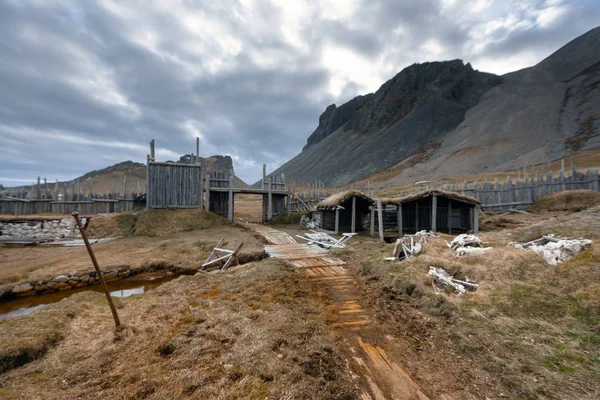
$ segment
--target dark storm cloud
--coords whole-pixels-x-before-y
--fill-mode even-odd
[[[144,162],[148,140],[156,139],[159,159],[167,160],[194,150],[194,138],[201,136],[201,155],[232,154],[237,174],[250,182],[259,178],[262,162],[274,169],[300,151],[326,106],[372,91],[407,65],[421,61],[457,58],[485,63],[498,57],[525,55],[540,46],[551,51],[594,26],[599,16],[593,2],[479,2],[403,0],[314,1],[303,7],[301,2],[255,1],[204,2],[98,1],[24,2],[6,0],[0,4],[0,184],[30,183],[39,174],[50,179],[66,179],[127,159]],[[514,24],[501,23],[513,7],[517,10]],[[332,50],[345,49],[343,53],[331,55]],[[542,11],[552,11],[539,18]]]

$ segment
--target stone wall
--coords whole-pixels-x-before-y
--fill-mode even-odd
[[[51,240],[59,240],[65,238],[77,238],[81,236],[79,231],[73,218],[65,218],[63,219],[31,220],[22,220],[0,221],[0,240],[32,239]],[[81,218],[83,226],[87,226],[87,218]]]

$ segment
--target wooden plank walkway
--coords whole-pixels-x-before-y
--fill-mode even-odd
[[[342,335],[352,357],[352,369],[359,374],[352,377],[362,389],[361,399],[371,399],[429,400],[428,398],[399,364],[389,357],[379,343],[384,342],[381,334],[378,330],[378,325],[374,324],[369,312],[365,311],[358,302],[360,287],[353,276],[343,267],[344,261],[327,255],[328,251],[316,245],[299,244],[288,234],[263,225],[253,224],[244,224],[249,228],[264,236],[272,244],[265,246],[265,251],[273,257],[283,259],[299,268],[298,272],[305,277],[307,282],[320,288],[326,295],[326,309],[329,316],[328,325]],[[378,338],[368,340],[362,338]]]
[[[262,235],[271,245],[265,246],[265,251],[272,257],[282,259],[287,261],[298,268],[317,267],[322,266],[327,267],[345,265],[343,261],[337,258],[327,256],[328,250],[316,245],[303,244],[298,243],[291,235],[268,226],[256,224],[244,224],[244,226]]]

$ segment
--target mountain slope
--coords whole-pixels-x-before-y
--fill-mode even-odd
[[[319,179],[334,185],[344,185],[387,169],[397,169],[394,183],[404,183],[417,179],[513,168],[546,161],[577,151],[600,147],[600,28],[596,28],[571,42],[535,66],[500,77],[475,71],[458,60],[444,62],[417,64],[407,67],[373,94],[358,97],[339,107],[330,105],[319,118],[319,125],[300,154],[273,173],[284,173],[289,179],[307,183]]]

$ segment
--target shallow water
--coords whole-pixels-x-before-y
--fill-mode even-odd
[[[58,302],[76,293],[87,291],[103,292],[101,284],[96,284],[91,286],[63,291],[54,292],[14,299],[6,302],[0,303],[0,321],[21,317],[29,314],[46,306],[46,305]],[[164,274],[137,276],[131,279],[109,282],[107,284],[112,296],[122,298],[143,294],[173,279],[173,276],[165,276]]]

